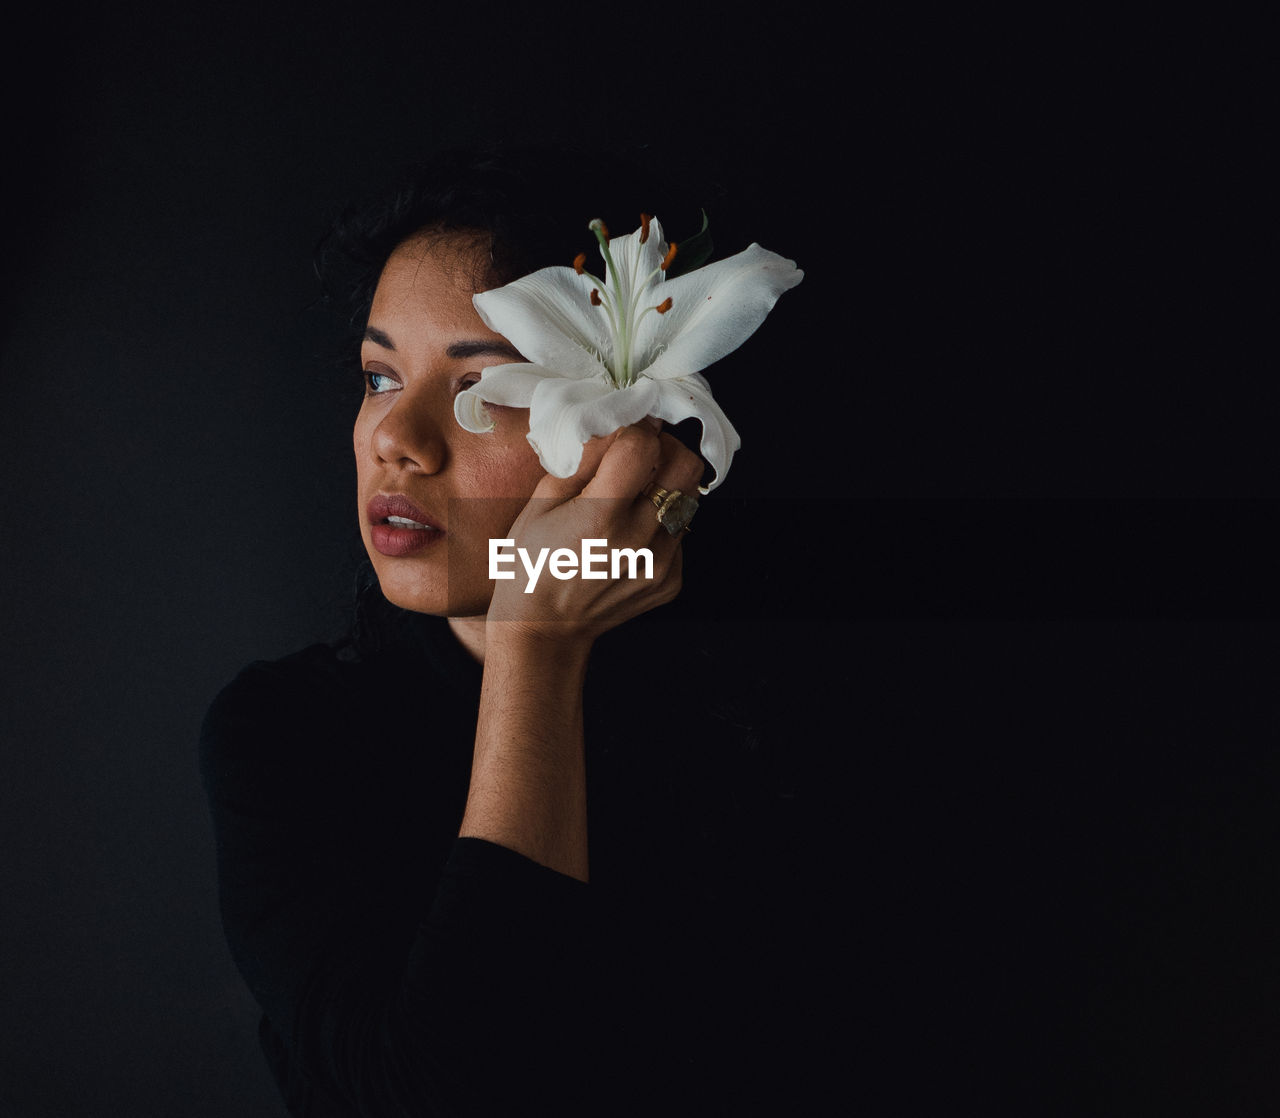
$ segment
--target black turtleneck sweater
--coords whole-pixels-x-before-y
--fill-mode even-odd
[[[785,845],[776,828],[779,801],[760,774],[763,718],[745,715],[699,672],[699,645],[681,625],[633,624],[599,642],[586,690],[592,882],[585,885],[484,840],[457,838],[466,799],[481,675],[442,620],[403,615],[375,651],[318,644],[281,660],[250,664],[217,696],[206,717],[201,742],[202,769],[215,827],[223,922],[233,958],[262,1009],[262,1045],[290,1112],[295,1115],[660,1114],[766,1113],[795,1091],[785,1039],[790,990],[778,937],[791,919]]]

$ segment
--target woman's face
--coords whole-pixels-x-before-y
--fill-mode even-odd
[[[497,427],[491,434],[469,434],[454,419],[454,399],[488,366],[524,360],[505,339],[486,327],[472,305],[475,248],[466,238],[437,236],[410,239],[393,252],[378,282],[360,355],[367,388],[354,429],[361,534],[386,598],[398,606],[420,612],[459,617],[482,615],[488,608],[492,585],[487,576],[489,538],[502,538],[544,474],[527,440],[528,410],[489,406]]]

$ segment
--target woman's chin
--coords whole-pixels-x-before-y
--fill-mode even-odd
[[[383,596],[394,606],[413,612],[445,617],[465,617],[482,616],[488,611],[492,592],[492,586],[459,588],[450,586],[448,580],[414,578],[409,571],[397,570],[384,571],[376,561],[375,566]]]

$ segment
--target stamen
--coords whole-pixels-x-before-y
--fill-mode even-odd
[[[573,268],[578,275],[582,275],[584,271],[586,260],[586,253],[579,253],[575,258],[573,262]]]
[[[667,253],[660,267],[662,271],[666,271],[675,258],[677,253],[677,244],[673,241],[669,246]]]
[[[673,302],[671,297],[668,297],[654,308],[659,314],[664,314],[671,309]]]
[[[649,214],[641,213],[641,222],[642,222],[639,241],[640,244],[645,244],[648,239],[650,231],[650,225],[652,218]]]
[[[600,306],[602,302],[598,288],[592,288],[590,295],[590,303],[594,306]]]

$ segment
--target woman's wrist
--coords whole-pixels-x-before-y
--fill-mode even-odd
[[[584,881],[588,880],[586,788],[581,704],[590,642],[558,639],[538,628],[512,622],[487,623],[484,674],[470,787],[460,835],[488,839],[557,871]]]
[[[490,619],[485,626],[486,664],[491,656],[525,664],[533,676],[545,674],[562,682],[575,682],[581,686],[596,636],[566,621],[542,621],[538,622]]]

